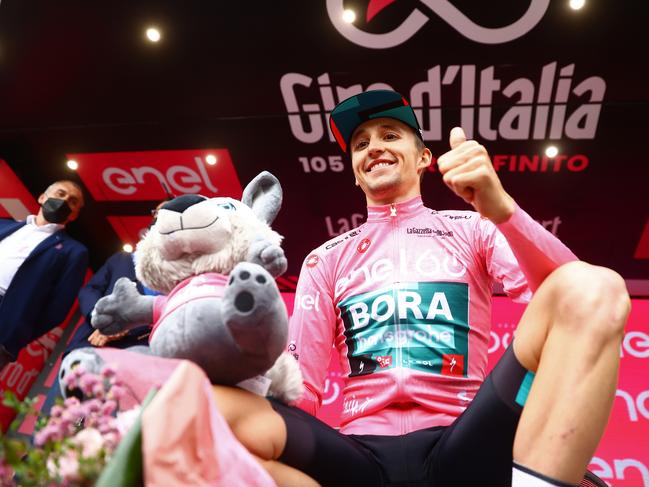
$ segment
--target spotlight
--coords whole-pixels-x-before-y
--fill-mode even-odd
[[[78,169],[78,165],[77,161],[73,160],[68,160],[66,164],[69,169],[77,171],[76,170]]]
[[[206,160],[207,164],[211,165],[215,165],[217,161],[217,160],[216,156],[212,154],[208,154],[206,157]]]
[[[549,158],[553,158],[557,156],[559,151],[557,147],[555,146],[548,146],[545,151],[545,155]]]
[[[128,244],[124,244],[122,248],[124,249],[122,250],[128,253],[132,253],[133,251],[134,250],[132,245],[127,243]]]
[[[157,42],[161,39],[161,35],[160,31],[156,28],[155,27],[151,27],[146,30],[146,35],[148,39],[152,42],[156,43]]]
[[[574,10],[578,10],[585,6],[585,0],[570,0],[569,3],[570,8],[571,8]]]
[[[345,9],[342,17],[344,22],[352,24],[356,19],[356,15],[354,11],[350,9]]]

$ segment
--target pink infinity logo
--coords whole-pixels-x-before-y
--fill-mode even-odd
[[[503,27],[489,28],[476,24],[447,0],[419,0],[438,16],[461,34],[471,40],[483,44],[500,44],[514,40],[524,35],[537,25],[544,15],[551,0],[532,0],[526,12],[512,24]],[[380,34],[366,32],[349,23],[343,22],[344,0],[326,0],[327,12],[334,27],[346,38],[352,42],[363,47],[375,49],[384,49],[398,46],[409,39],[429,20],[428,16],[416,8],[397,28],[389,32]],[[368,21],[381,10],[397,0],[370,0],[368,6]]]

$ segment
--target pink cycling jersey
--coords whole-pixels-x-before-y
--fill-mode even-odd
[[[484,380],[491,319],[492,283],[501,282],[506,293],[515,300],[526,302],[548,274],[562,264],[577,259],[572,252],[518,207],[508,221],[496,226],[475,212],[430,210],[423,205],[420,196],[402,203],[369,208],[367,221],[356,229],[329,240],[305,259],[300,275],[289,335],[289,349],[298,359],[304,378],[306,393],[299,406],[314,415],[320,405],[332,346],[338,351],[345,380],[341,432],[349,434],[397,435],[428,427],[450,424],[466,407]]]

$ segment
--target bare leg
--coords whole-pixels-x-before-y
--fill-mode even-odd
[[[622,278],[611,270],[579,262],[573,262],[558,269],[545,280],[523,315],[513,343],[515,355],[525,368],[537,372],[517,430],[514,447],[514,461],[544,475],[566,483],[578,484],[603,434],[613,402],[617,381],[620,345],[630,306],[629,298]]]
[[[217,406],[237,438],[262,465],[280,487],[318,487],[318,483],[302,472],[277,461],[284,449],[286,442],[286,429],[283,419],[273,409],[267,400],[259,396],[237,388],[221,386],[214,386],[214,396],[216,400]]]

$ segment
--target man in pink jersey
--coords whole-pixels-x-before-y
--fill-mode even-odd
[[[620,344],[630,304],[623,280],[612,271],[580,262],[561,242],[530,218],[503,189],[485,148],[456,128],[450,132],[450,151],[438,158],[438,168],[446,185],[477,211],[435,211],[422,205],[419,179],[431,163],[431,153],[424,145],[415,114],[402,96],[390,90],[364,92],[340,103],[331,113],[331,129],[341,149],[349,156],[357,184],[367,196],[368,214],[366,223],[321,245],[305,259],[298,285],[295,310],[291,321],[289,347],[303,371],[306,393],[297,408],[217,387],[216,400],[238,438],[262,461],[279,485],[374,486],[466,486],[476,484],[518,487],[578,484],[605,428],[615,392]],[[518,326],[516,338],[491,373],[485,377],[491,310],[492,283],[499,281],[512,299],[530,303]],[[320,404],[332,344],[338,354],[346,377],[340,432],[313,418]]]

